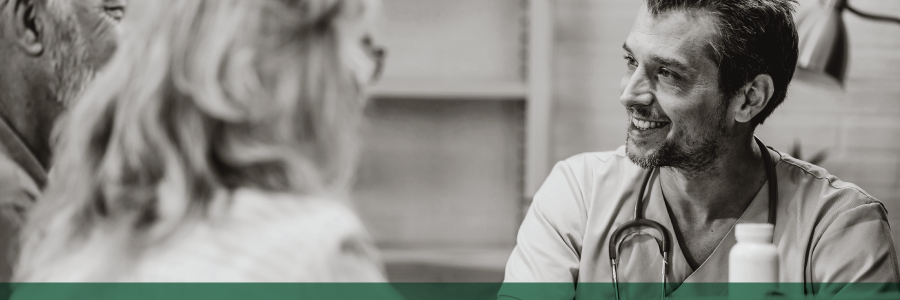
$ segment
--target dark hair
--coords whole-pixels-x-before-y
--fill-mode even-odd
[[[798,53],[798,36],[793,17],[796,0],[646,0],[648,9],[653,15],[672,10],[698,11],[708,13],[716,17],[718,37],[711,42],[708,53],[719,68],[719,87],[724,93],[727,99],[734,97],[740,88],[760,74],[768,74],[772,78],[774,85],[774,94],[765,108],[750,121],[753,126],[761,124],[784,100],[797,63]]]

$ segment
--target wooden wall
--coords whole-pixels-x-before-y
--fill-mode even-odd
[[[806,155],[827,149],[829,156],[822,166],[843,180],[855,183],[886,204],[895,242],[900,247],[900,27],[893,23],[874,22],[844,13],[850,44],[850,64],[844,90],[820,86],[799,80],[794,81],[786,101],[757,132],[766,143],[782,151],[788,151],[798,138]],[[641,1],[623,0],[556,0],[555,92],[552,135],[552,159],[558,160],[586,151],[612,150],[624,143],[626,120],[624,110],[619,101],[618,83],[625,70],[621,45],[627,36]],[[900,16],[900,0],[867,0],[851,2],[863,11]],[[801,0],[801,9],[818,0]]]

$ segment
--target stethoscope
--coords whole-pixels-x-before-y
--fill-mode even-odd
[[[634,212],[633,220],[623,224],[616,229],[609,240],[609,257],[611,265],[612,277],[617,300],[619,299],[618,281],[617,274],[618,256],[619,248],[624,240],[620,240],[620,236],[629,228],[644,227],[649,227],[658,231],[662,236],[662,240],[657,239],[658,246],[663,260],[662,273],[662,289],[661,294],[663,299],[666,294],[668,267],[668,260],[671,249],[670,237],[671,233],[664,226],[657,222],[644,218],[642,209],[644,194],[654,172],[650,171],[646,176],[639,192]],[[771,154],[763,143],[758,138],[754,137],[757,144],[761,152],[766,170],[769,190],[768,195],[769,199],[768,222],[774,226],[776,219],[777,201],[777,179]]]

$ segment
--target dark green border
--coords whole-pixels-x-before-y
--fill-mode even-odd
[[[468,300],[497,299],[497,294],[511,295],[508,299],[528,300],[533,299],[565,299],[570,296],[579,299],[614,299],[614,286],[608,283],[579,283],[577,289],[570,283],[516,283],[503,285],[499,283],[15,283],[0,285],[0,299],[6,299],[5,295],[12,295],[11,299],[19,300],[56,299],[130,299],[139,300],[162,299],[215,299],[219,300],[242,299],[266,300],[285,299],[310,299],[435,300],[463,299]],[[855,299],[900,300],[900,283],[825,283],[810,285],[800,283],[762,284],[684,283],[666,299],[727,299],[732,300],[755,299]],[[624,299],[658,299],[660,294],[660,283],[622,283],[619,287]],[[808,294],[804,289],[814,289],[816,294]]]

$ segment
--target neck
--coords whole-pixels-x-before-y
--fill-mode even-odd
[[[674,168],[660,168],[660,177],[663,193],[675,218],[697,224],[710,224],[717,220],[726,219],[737,219],[755,197],[767,178],[762,156],[765,149],[759,149],[751,133],[743,136],[723,140],[720,156],[708,167],[699,171],[687,171]]]
[[[46,170],[49,166],[51,156],[50,137],[55,118],[62,112],[62,105],[55,98],[54,93],[41,84],[36,86],[28,83],[45,82],[51,78],[28,78],[37,76],[28,72],[20,72],[21,75],[0,72],[6,74],[0,74],[0,117],[2,117],[44,168]]]

